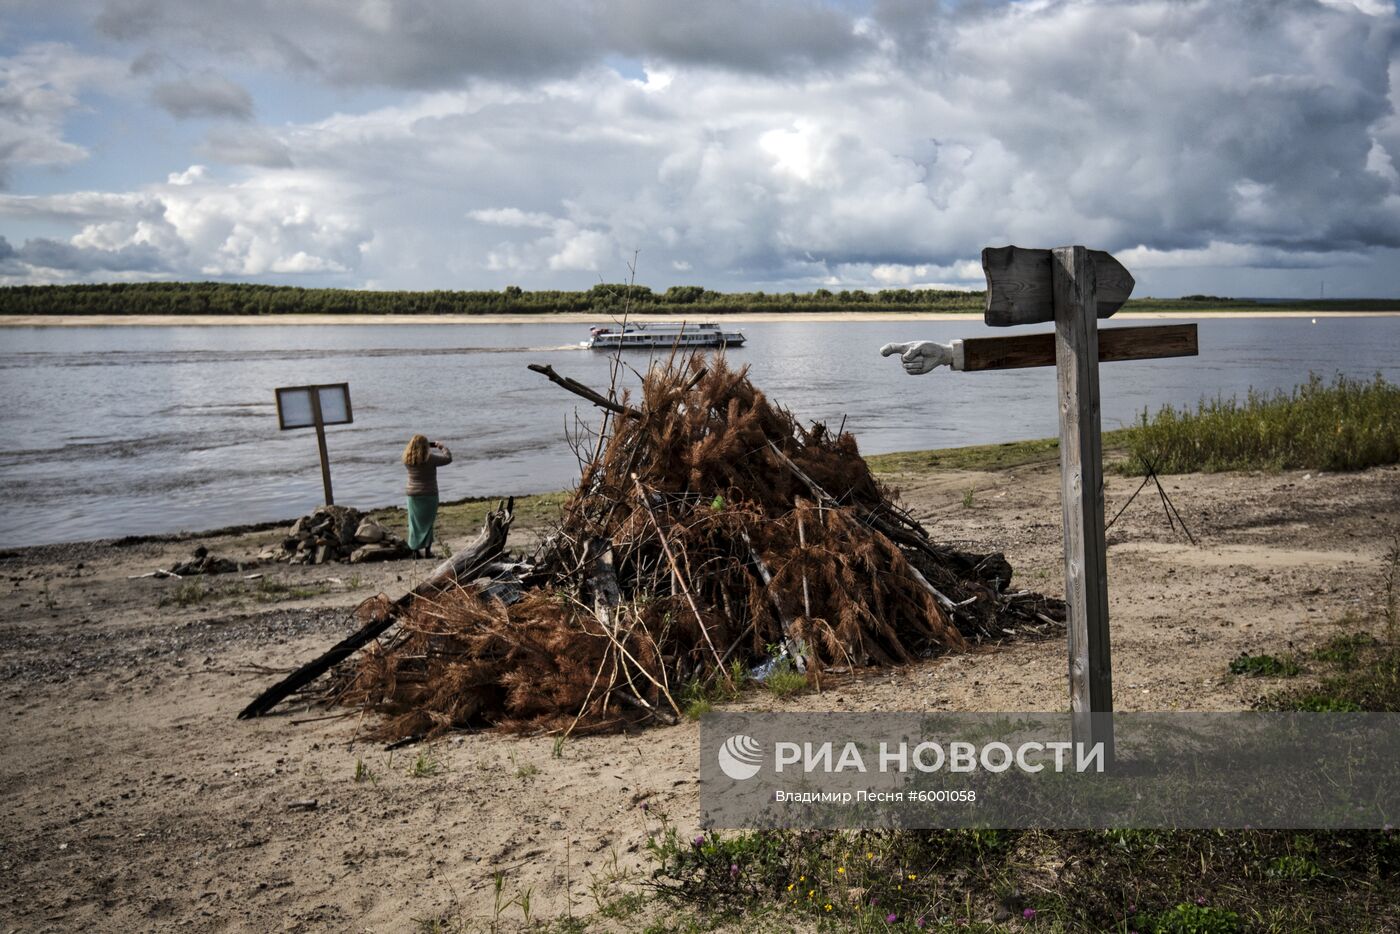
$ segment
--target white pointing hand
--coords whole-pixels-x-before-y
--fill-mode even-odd
[[[900,354],[903,367],[911,376],[925,374],[942,365],[952,366],[954,358],[952,346],[930,341],[915,341],[902,343],[890,343],[883,346],[880,352],[882,356]]]

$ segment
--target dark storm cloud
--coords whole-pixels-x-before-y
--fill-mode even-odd
[[[608,44],[621,53],[679,63],[763,72],[840,66],[863,43],[853,35],[854,25],[849,14],[815,3],[783,2],[754,3],[743,0],[711,0],[701,3],[658,3],[647,0],[611,0],[606,5],[603,33]]]
[[[178,119],[202,118],[222,118],[249,120],[253,115],[253,102],[251,96],[243,87],[213,72],[202,72],[156,85],[152,91],[152,99],[159,106]]]
[[[502,3],[497,0],[445,3],[434,0],[379,0],[333,8],[308,0],[201,0],[107,0],[96,17],[96,26],[108,37],[129,41],[191,43],[220,52],[317,72],[326,80],[340,85],[438,89],[471,77],[522,79],[566,75],[617,54],[764,73],[839,64],[864,44],[854,35],[851,16],[813,0],[769,0],[763,3],[618,0],[535,0],[525,3]]]
[[[72,244],[45,238],[34,238],[27,241],[16,250],[6,242],[0,250],[0,259],[10,264],[21,264],[25,267],[59,271],[65,273],[88,274],[96,272],[122,272],[157,273],[167,270],[167,263],[155,247],[143,244],[134,244],[115,249],[76,246]]]

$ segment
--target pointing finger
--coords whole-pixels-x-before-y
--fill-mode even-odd
[[[912,347],[914,343],[889,343],[883,346],[880,352],[882,356],[888,356],[896,354],[902,354]]]

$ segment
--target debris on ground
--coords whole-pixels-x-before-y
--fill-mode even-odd
[[[259,698],[242,715],[258,715],[334,666],[320,696],[341,704],[362,705],[386,715],[375,735],[391,740],[430,736],[452,728],[487,727],[523,732],[598,732],[678,719],[685,691],[734,682],[757,665],[783,663],[818,685],[829,671],[895,665],[975,645],[1059,633],[1064,617],[1063,602],[1011,587],[1012,569],[1002,555],[964,552],[935,542],[892,492],[873,477],[851,434],[816,423],[806,427],[753,386],[745,369],[732,370],[719,357],[657,366],[643,377],[639,401],[603,395],[550,372],[544,375],[606,410],[599,433],[576,442],[583,468],[579,485],[563,507],[558,527],[525,561],[504,552],[512,512],[508,505],[492,514],[480,538],[398,602],[379,597],[361,606],[361,630]]]
[[[194,549],[190,558],[176,563],[167,571],[170,575],[180,577],[241,572],[247,566],[251,566],[254,562],[242,562],[213,555],[206,546],[200,545]]]
[[[268,560],[279,560],[294,564],[324,564],[330,562],[345,562],[356,563],[404,559],[413,555],[407,543],[353,507],[325,505],[316,508],[312,513],[296,520],[280,547],[264,551],[259,557]]]

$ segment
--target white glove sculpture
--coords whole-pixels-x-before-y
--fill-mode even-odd
[[[900,354],[903,367],[911,376],[925,374],[942,365],[953,366],[954,360],[954,350],[952,344],[942,344],[930,341],[915,341],[903,343],[890,343],[883,346],[880,352],[882,356]]]

